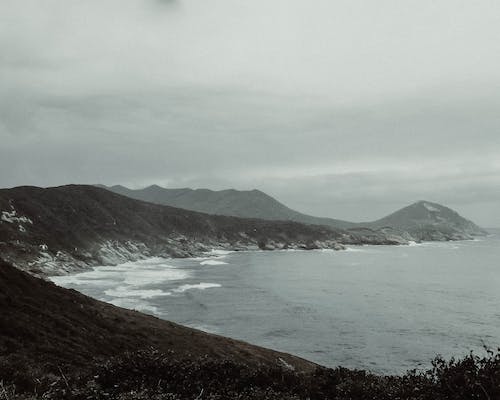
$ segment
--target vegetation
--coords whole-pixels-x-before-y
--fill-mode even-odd
[[[243,399],[364,399],[376,400],[381,399],[449,400],[478,399],[491,400],[500,398],[500,352],[490,352],[488,356],[482,357],[472,354],[462,359],[446,361],[440,358],[435,359],[432,368],[424,372],[411,371],[402,376],[377,376],[363,371],[349,370],[344,368],[330,369],[319,367],[312,373],[298,373],[279,366],[258,368],[242,363],[215,360],[205,357],[194,359],[179,359],[174,352],[164,353],[151,349],[145,351],[129,352],[102,362],[97,362],[83,373],[65,371],[59,367],[59,372],[42,374],[38,371],[24,368],[13,360],[2,360],[0,366],[2,384],[0,388],[0,398],[9,400],[48,399],[113,399],[120,400]]]

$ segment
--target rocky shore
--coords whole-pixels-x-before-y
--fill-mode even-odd
[[[355,243],[360,239],[341,230],[287,221],[270,221],[211,215],[147,203],[127,198],[93,186],[72,185],[63,187],[45,189],[30,187],[23,187],[7,190],[0,190],[0,252],[3,258],[20,268],[36,275],[56,275],[83,270],[96,265],[112,265],[154,256],[169,257],[189,257],[198,256],[212,249],[235,250],[311,249],[326,248],[338,250],[343,249],[342,242]]]
[[[166,257],[195,257],[213,249],[237,251],[247,250],[322,249],[343,250],[346,245],[405,245],[412,241],[437,240],[458,240],[471,239],[480,232],[474,224],[462,218],[451,210],[426,203],[418,203],[396,213],[372,226],[360,226],[343,229],[320,225],[312,225],[291,221],[266,220],[207,214],[139,201],[93,186],[77,185],[52,188],[22,187],[0,190],[0,253],[4,259],[24,270],[36,275],[56,275],[80,271],[99,265],[113,265],[155,256]],[[393,222],[395,226],[401,226],[405,220],[405,229],[397,228],[386,224]]]

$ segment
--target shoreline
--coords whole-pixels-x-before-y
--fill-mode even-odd
[[[311,262],[313,267],[316,262],[323,265],[341,263],[339,271],[349,271],[347,276],[357,276],[368,268],[362,267],[363,260],[373,259],[384,260],[392,253],[391,259],[399,260],[401,256],[408,254],[417,263],[422,254],[429,254],[427,258],[442,254],[449,259],[462,256],[454,248],[470,249],[474,248],[481,253],[480,242],[470,241],[458,242],[427,242],[412,248],[401,246],[395,248],[388,246],[353,246],[344,253],[327,251],[322,257],[323,249],[295,255],[293,250],[278,251],[274,254],[260,251],[230,251],[217,249],[215,253],[211,251],[205,253],[203,257],[196,257],[180,259],[170,258],[155,258],[139,261],[142,267],[129,262],[126,269],[118,268],[114,279],[112,274],[107,286],[97,282],[94,290],[92,282],[84,282],[85,278],[79,281],[86,286],[61,283],[65,287],[73,288],[88,294],[95,293],[94,298],[131,309],[144,310],[145,305],[157,307],[157,311],[145,310],[167,320],[171,319],[187,326],[195,327],[205,324],[210,328],[203,331],[231,335],[232,330],[227,330],[225,324],[216,321],[221,312],[215,313],[211,312],[211,316],[204,319],[197,311],[181,313],[175,305],[184,304],[182,308],[192,304],[191,298],[197,299],[193,305],[204,303],[210,308],[229,296],[238,296],[239,290],[231,290],[235,277],[239,276],[239,272],[228,272],[233,269],[238,270],[237,266],[244,260],[252,260],[251,264],[268,265],[265,260],[269,260],[269,266],[297,261],[297,265]],[[238,338],[269,347],[297,354],[297,345],[278,347],[279,341],[268,339],[263,335],[264,341],[259,340],[260,330],[247,334],[241,324],[235,331]],[[131,287],[132,283],[128,277],[128,282],[124,281],[126,275],[131,276],[127,271],[134,271],[134,276],[142,273],[141,268],[145,268],[146,280],[135,287]],[[200,263],[207,260],[221,261],[231,264],[217,266],[213,269]],[[394,365],[398,369],[397,363],[387,366],[384,361],[374,369],[378,373],[386,369],[392,373]],[[190,274],[182,279],[170,278],[171,270],[179,270]],[[326,355],[311,356],[306,345],[302,356],[320,362]],[[93,269],[104,269],[102,273],[113,274],[114,267],[102,266]],[[109,288],[119,288],[117,301],[113,293],[103,293]],[[399,268],[401,276],[412,272],[403,266]],[[182,287],[192,291],[186,295],[186,300],[180,293]],[[246,296],[250,293],[243,284],[241,293]],[[301,337],[300,328],[291,337]],[[163,264],[167,264],[165,270],[166,275],[162,278]],[[425,360],[430,360],[429,352],[425,352]],[[400,366],[407,367],[407,362],[403,359]],[[170,292],[179,299],[168,298]],[[329,362],[322,361],[325,365],[333,366]],[[216,285],[223,285],[220,292]],[[234,304],[240,304],[241,300],[237,299]],[[472,349],[477,346],[468,342]],[[131,301],[121,299],[132,297]],[[204,294],[198,290],[208,290]],[[232,279],[223,278],[234,275]],[[279,277],[275,272],[270,275]],[[238,253],[247,253],[239,257]],[[150,267],[148,261],[154,261]],[[375,360],[377,355],[371,354]],[[362,328],[367,324],[358,325]],[[424,360],[422,365],[428,365]],[[261,267],[255,271],[262,271]],[[93,279],[101,280],[97,276]],[[332,272],[334,277],[337,272]],[[323,324],[314,329],[319,329]]]
[[[399,247],[415,247],[436,243],[479,242],[483,240],[476,237],[469,239],[443,240],[423,241],[409,241],[406,243],[397,243],[389,244],[385,243],[377,244],[370,243],[354,244],[342,244],[342,248],[326,247],[305,248],[301,247],[285,248],[273,248],[263,249],[256,246],[248,246],[248,248],[229,246],[224,246],[214,247],[210,250],[198,250],[191,255],[185,256],[170,256],[166,257],[161,255],[145,255],[141,253],[136,253],[130,258],[123,258],[123,262],[95,265],[86,264],[77,268],[71,268],[71,262],[64,261],[57,264],[62,268],[55,273],[47,273],[40,276],[45,279],[52,277],[72,275],[87,272],[100,267],[111,267],[120,265],[125,263],[151,259],[158,257],[166,260],[170,259],[175,260],[202,259],[216,258],[215,254],[212,258],[210,254],[215,251],[222,251],[228,254],[235,253],[293,252],[304,252],[325,251],[330,252],[345,251],[349,252],[351,248],[355,249],[365,247],[386,248]],[[494,237],[497,235],[493,233],[485,237]]]

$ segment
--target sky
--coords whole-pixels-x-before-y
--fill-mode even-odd
[[[500,2],[481,0],[251,0],[1,0],[0,5],[0,188],[23,185],[52,186],[73,183],[121,184],[137,189],[154,183],[167,187],[261,189],[294,209],[310,214],[359,221],[374,220],[413,202],[424,199],[448,205],[484,227],[500,227]]]

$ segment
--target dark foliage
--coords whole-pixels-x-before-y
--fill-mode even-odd
[[[59,374],[33,375],[33,371],[25,371],[17,365],[2,364],[4,399],[121,399],[139,400],[146,399],[308,399],[314,400],[327,399],[356,399],[363,400],[402,399],[427,400],[500,399],[500,351],[481,358],[472,354],[460,360],[445,361],[439,358],[434,361],[432,369],[422,372],[411,371],[403,376],[377,376],[366,372],[339,368],[335,369],[319,368],[312,373],[299,373],[279,367],[262,366],[258,367],[226,360],[215,360],[205,357],[194,359],[179,359],[174,352],[162,353],[151,349],[113,357],[103,363],[95,363],[89,371],[83,374],[67,373],[60,369]],[[16,374],[7,377],[5,373],[14,369]],[[34,380],[26,386],[29,380]]]

